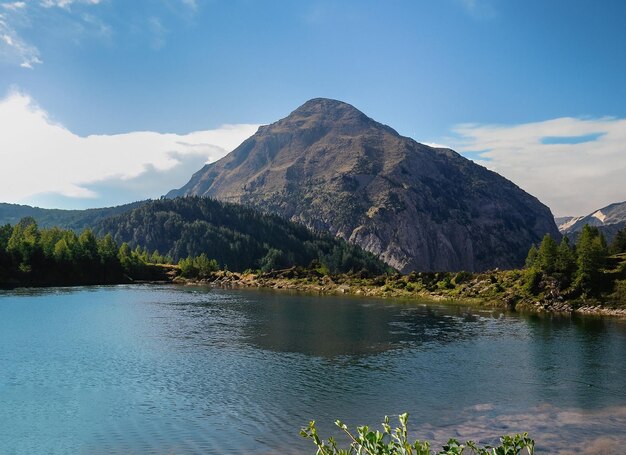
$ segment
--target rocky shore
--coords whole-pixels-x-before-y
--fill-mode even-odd
[[[202,279],[187,279],[175,276],[172,283],[188,285],[205,285],[224,288],[258,288],[312,293],[324,295],[348,295],[387,298],[410,298],[429,299],[435,301],[458,301],[473,305],[502,308],[513,311],[524,311],[553,314],[576,314],[626,317],[626,308],[612,302],[606,302],[593,299],[570,299],[554,291],[535,296],[524,290],[520,271],[493,271],[477,274],[470,274],[466,272],[450,273],[413,273],[406,275],[396,275],[369,277],[357,274],[325,275],[314,270],[293,268],[265,273],[241,273],[225,271],[215,272]]]

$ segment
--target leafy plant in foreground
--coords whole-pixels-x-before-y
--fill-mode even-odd
[[[417,440],[412,443],[409,442],[407,429],[408,413],[399,415],[400,426],[392,430],[387,415],[382,424],[383,431],[371,431],[368,426],[357,427],[356,435],[348,429],[347,425],[338,420],[334,423],[348,436],[351,442],[348,448],[340,448],[334,438],[330,437],[325,441],[319,437],[314,421],[300,431],[301,436],[307,439],[311,439],[317,448],[316,455],[461,455],[519,455],[523,454],[534,455],[534,440],[528,437],[528,433],[500,437],[500,444],[496,447],[487,446],[481,447],[473,441],[467,441],[464,445],[454,439],[450,439],[439,452],[432,452],[430,442]]]

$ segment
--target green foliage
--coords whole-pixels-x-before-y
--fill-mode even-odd
[[[526,268],[530,269],[534,267],[537,260],[537,256],[538,252],[536,247],[534,244],[530,247],[525,263]]]
[[[487,446],[481,447],[473,441],[467,441],[464,445],[451,438],[440,451],[435,452],[431,451],[431,444],[427,441],[415,440],[412,444],[409,439],[407,427],[408,413],[399,415],[399,426],[392,430],[387,415],[382,424],[382,431],[376,430],[371,430],[366,426],[357,427],[355,434],[345,424],[338,420],[334,423],[347,435],[350,442],[348,448],[340,448],[336,440],[331,437],[326,442],[319,437],[315,424],[312,420],[307,427],[301,429],[300,433],[302,437],[312,440],[317,449],[316,455],[429,455],[433,454],[442,455],[519,455],[523,453],[533,455],[535,443],[526,433],[512,436],[503,436],[500,440],[500,445],[496,447]]]
[[[567,237],[563,237],[561,242],[558,247],[555,268],[555,272],[562,283],[564,288],[570,285],[572,277],[576,270],[576,254],[570,245]]]
[[[263,272],[267,272],[283,268],[289,265],[289,262],[284,252],[280,249],[270,248],[265,256],[261,259],[259,264],[260,268]]]
[[[0,224],[9,224],[14,225],[26,218],[34,219],[40,228],[48,228],[57,227],[61,229],[67,229],[78,233],[88,228],[95,226],[100,220],[126,212],[143,204],[145,202],[141,201],[113,207],[78,210],[46,209],[16,204],[0,203]]]
[[[14,226],[6,225],[0,228],[0,285],[49,285],[118,283],[134,279],[152,279],[153,271],[147,261],[148,257],[147,251],[138,248],[133,252],[128,244],[123,244],[119,249],[111,234],[98,240],[91,230],[85,230],[77,236],[73,231],[54,228],[40,230],[32,218],[25,218]]]
[[[610,246],[610,253],[613,254],[626,253],[626,226],[619,230],[613,239]]]
[[[464,271],[461,271],[457,272],[452,280],[453,285],[458,285],[468,281],[472,278],[472,274],[470,272]]]
[[[450,289],[454,288],[450,275],[446,274],[443,278],[443,279],[437,282],[437,287],[440,289]]]
[[[546,234],[542,240],[542,241],[537,252],[537,256],[534,263],[534,267],[549,275],[553,274],[556,268],[557,258],[557,245],[550,235]]]
[[[616,280],[614,286],[614,292],[611,296],[615,303],[616,303],[620,306],[626,306],[626,280]]]
[[[138,244],[152,251],[157,250],[177,261],[190,257],[197,257],[204,253],[215,259],[223,269],[227,263],[232,271],[241,271],[248,269],[276,270],[295,266],[306,266],[315,260],[331,273],[365,270],[374,274],[381,274],[390,269],[373,255],[364,251],[360,248],[324,233],[314,232],[301,225],[293,223],[275,215],[265,214],[241,205],[224,203],[209,198],[187,197],[183,198],[150,201],[131,211],[102,221],[97,225],[96,233],[101,236],[110,233],[118,243],[126,242],[134,249]]]
[[[608,250],[603,236],[597,228],[586,225],[581,232],[577,245],[577,269],[574,285],[585,295],[590,295],[596,292],[601,282],[602,268],[605,265],[608,254]]]
[[[201,278],[207,277],[209,275],[213,272],[217,271],[219,268],[217,261],[214,259],[209,259],[206,254],[202,253],[202,254],[194,259],[194,265],[198,272],[198,276]]]
[[[567,238],[563,238],[559,246],[548,234],[544,237],[539,247],[532,246],[529,251],[524,274],[524,285],[527,291],[536,294],[542,291],[545,283],[556,283],[559,290],[570,289],[585,296],[598,294],[605,286],[603,269],[607,264],[608,250],[604,237],[597,228],[586,225],[581,232],[575,250],[570,246]]]
[[[179,261],[178,265],[180,269],[180,276],[187,278],[207,278],[212,273],[220,269],[217,262],[215,259],[209,259],[204,253],[199,256],[194,258],[190,256]]]

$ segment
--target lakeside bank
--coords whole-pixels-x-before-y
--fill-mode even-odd
[[[406,275],[386,275],[374,277],[368,277],[357,274],[325,275],[312,270],[294,267],[289,269],[263,273],[218,271],[200,279],[191,279],[178,276],[172,278],[172,283],[184,285],[199,285],[228,288],[255,288],[302,292],[323,295],[349,295],[371,297],[401,299],[426,299],[434,301],[455,301],[472,305],[496,308],[511,311],[525,311],[541,313],[594,315],[605,316],[626,317],[626,308],[618,302],[578,298],[570,300],[564,295],[553,289],[539,295],[534,295],[525,290],[522,273],[518,270],[506,271],[497,270],[473,274],[467,272],[413,273]]]

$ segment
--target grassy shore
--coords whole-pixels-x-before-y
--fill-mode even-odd
[[[453,300],[482,306],[495,307],[510,310],[555,313],[607,315],[626,317],[626,305],[617,300],[590,298],[570,298],[553,290],[549,290],[538,295],[531,294],[524,285],[523,272],[518,270],[506,271],[492,271],[473,274],[465,272],[451,273],[413,273],[406,275],[385,275],[374,277],[356,274],[327,275],[314,270],[293,268],[265,273],[255,272],[240,273],[225,271],[214,272],[201,279],[186,279],[179,276],[173,279],[173,283],[209,285],[219,287],[252,288],[260,288],[297,291],[328,295],[350,295],[386,298],[429,299],[435,301]]]

